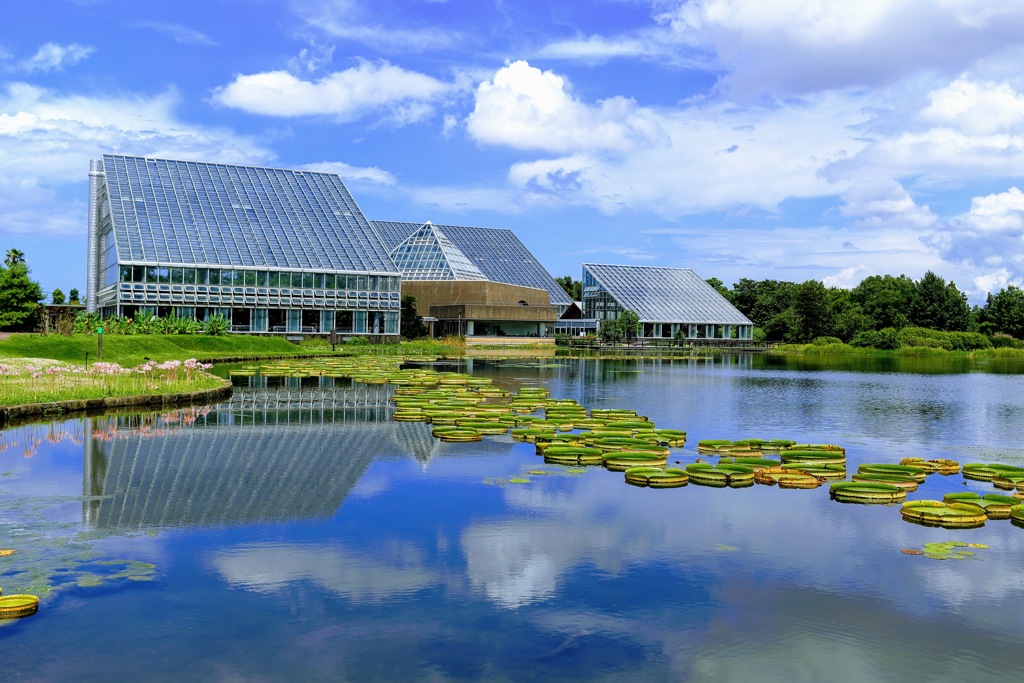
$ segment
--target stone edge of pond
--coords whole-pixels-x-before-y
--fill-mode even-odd
[[[0,429],[35,422],[102,414],[140,408],[169,408],[218,402],[230,398],[233,392],[232,383],[226,379],[221,386],[211,389],[191,392],[117,397],[110,397],[5,406],[0,406]]]

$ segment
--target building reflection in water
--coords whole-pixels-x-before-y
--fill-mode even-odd
[[[329,517],[334,514],[376,456],[402,455],[426,462],[434,456],[438,445],[427,424],[391,422],[391,386],[317,382],[316,386],[238,386],[229,402],[210,407],[182,409],[160,414],[111,416],[86,420],[83,479],[85,525],[98,531],[241,524],[263,521]]]

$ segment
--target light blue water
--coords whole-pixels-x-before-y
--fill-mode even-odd
[[[624,485],[623,474],[592,467],[580,475],[529,476],[527,485],[502,482],[544,465],[532,446],[493,436],[475,444],[445,444],[431,438],[429,425],[389,421],[388,386],[339,386],[239,387],[228,404],[158,416],[101,418],[6,431],[0,440],[0,545],[19,552],[0,561],[0,588],[55,585],[36,616],[0,625],[1,679],[58,681],[125,680],[339,680],[962,681],[1024,674],[1024,530],[1004,520],[957,532],[902,522],[898,507],[846,505],[829,500],[828,490],[684,488],[658,491]],[[1022,463],[1023,377],[1011,374],[854,372],[776,367],[745,357],[718,361],[472,361],[468,370],[511,389],[539,384],[587,406],[635,408],[662,427],[688,430],[690,446],[669,461],[693,462],[698,439],[760,437],[845,445],[851,472],[861,462],[896,462],[904,456]],[[989,544],[971,560],[939,562],[898,552],[943,539]],[[992,485],[933,475],[911,498],[937,498],[953,490],[993,491]],[[129,578],[109,578],[129,566]]]

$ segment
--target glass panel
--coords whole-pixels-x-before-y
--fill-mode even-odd
[[[325,274],[325,283],[324,287],[329,290],[336,289],[336,274]]]
[[[192,285],[196,284],[197,272],[195,268],[184,268],[184,284]]]
[[[302,311],[298,309],[292,309],[287,311],[288,316],[287,321],[287,332],[301,332],[301,327]]]
[[[172,284],[184,284],[184,269],[180,267],[175,267],[171,269],[171,280],[170,280]]]

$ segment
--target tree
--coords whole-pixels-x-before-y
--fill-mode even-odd
[[[25,259],[25,253],[15,248],[10,248],[6,254],[5,264],[8,268],[19,263],[24,263]]]
[[[44,298],[40,285],[29,278],[29,269],[23,260],[16,260],[14,264],[0,269],[0,329],[12,331],[31,331],[37,326],[40,312],[40,301]]]
[[[426,336],[428,332],[427,328],[417,310],[416,305],[416,297],[409,295],[403,295],[401,299],[401,337],[408,339],[414,339]]]
[[[742,278],[733,286],[732,295],[732,303],[758,327],[766,327],[770,321],[791,306],[797,285],[793,282],[769,280],[756,281],[746,278]]]
[[[996,331],[1008,334],[1019,339],[1024,339],[1024,291],[1014,285],[1010,285],[995,295],[990,297],[986,305],[987,312],[986,316]]]
[[[833,335],[833,314],[829,299],[829,293],[826,287],[820,282],[816,280],[809,280],[799,285],[793,304],[794,311],[799,319],[798,341],[808,342],[817,337]]]
[[[628,342],[636,337],[639,332],[640,322],[637,312],[630,310],[625,310],[620,315],[618,319],[618,324],[622,335]]]
[[[859,305],[864,313],[872,318],[876,329],[891,327],[898,330],[908,325],[911,320],[911,312],[916,286],[912,279],[904,275],[897,277],[886,275],[882,276],[870,276],[861,281],[851,292],[851,301]]]
[[[65,304],[65,296],[61,289],[56,288],[51,292],[52,303],[55,305],[61,305]]]
[[[705,281],[710,285],[729,302],[733,303],[733,294],[718,277],[711,277]]]
[[[622,340],[622,335],[620,327],[617,320],[606,319],[602,320],[597,334],[603,343],[616,343]]]
[[[574,280],[571,276],[567,275],[556,278],[556,282],[560,285],[573,302],[582,300],[582,283],[578,280]]]
[[[970,321],[970,311],[966,295],[959,291],[951,281],[948,286],[944,279],[929,270],[916,284],[911,311],[911,321],[917,326],[942,331],[967,331]]]
[[[79,290],[77,288],[73,288],[68,292],[69,303],[73,305],[81,305]]]

